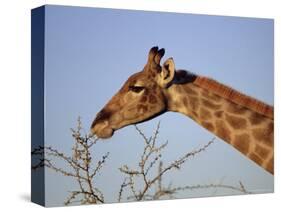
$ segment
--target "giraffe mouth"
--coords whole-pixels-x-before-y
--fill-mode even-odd
[[[101,128],[97,126],[99,125],[94,126],[91,130],[92,132],[92,133],[96,135],[98,138],[105,139],[112,137],[114,133],[114,129],[113,129],[109,127],[105,127]]]
[[[98,137],[102,139],[106,139],[112,137],[114,133],[115,129],[110,125],[108,120],[101,120],[95,119],[93,123],[92,124],[91,128],[91,132],[97,136]]]

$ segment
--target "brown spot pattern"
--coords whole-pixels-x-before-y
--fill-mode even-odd
[[[236,135],[234,139],[234,142],[233,146],[237,149],[244,154],[247,154],[249,150],[250,136],[248,134],[244,133],[245,134]]]
[[[242,129],[246,127],[247,125],[247,121],[245,119],[231,115],[227,114],[225,114],[226,120],[232,128],[237,129]]]
[[[149,92],[148,89],[144,89],[144,95],[148,95]]]
[[[151,94],[149,96],[149,103],[154,104],[158,101],[157,100],[155,96]]]
[[[143,103],[145,103],[147,100],[147,96],[143,96],[140,101]]]
[[[203,105],[204,105],[209,108],[216,110],[220,109],[221,105],[216,104],[206,99],[202,99],[202,101]]]
[[[202,124],[202,126],[206,128],[208,130],[212,132],[215,130],[213,129],[215,129],[213,124],[209,122],[203,121]]]
[[[260,165],[262,165],[263,160],[256,154],[255,153],[251,153],[249,156],[249,158],[255,162]]]
[[[188,106],[188,102],[186,97],[183,98],[183,103],[186,108]]]
[[[213,114],[218,118],[221,118],[224,112],[225,111],[219,110],[221,111],[217,111]]]
[[[273,146],[273,123],[269,123],[271,124],[268,124],[266,128],[257,128],[253,129],[253,135],[255,139],[264,143],[269,146]]]
[[[263,115],[256,113],[254,113],[254,112],[250,115],[249,120],[252,125],[257,125],[261,123],[265,120],[265,117]]]
[[[158,107],[155,105],[150,105],[149,108],[152,112],[153,111]]]
[[[208,99],[211,99],[217,102],[218,102],[222,100],[222,97],[219,96],[215,94],[210,92],[209,90],[203,89],[202,94],[202,96]]]
[[[188,86],[184,86],[185,93],[186,92],[187,92],[189,96],[190,95],[198,95],[198,92],[194,90],[187,85]]]
[[[261,158],[266,159],[267,158],[269,154],[269,150],[265,148],[261,147],[263,146],[257,145],[255,147],[255,153],[261,157]]]
[[[216,128],[217,134],[220,138],[229,143],[230,143],[231,138],[230,134],[232,133],[230,131],[222,120],[217,120],[216,123]]]
[[[246,113],[246,112],[248,109],[242,106],[232,103],[230,103],[226,109],[228,112],[236,114],[242,114]]]
[[[204,120],[210,119],[212,116],[212,114],[207,110],[201,107],[200,110],[200,118]]]
[[[199,102],[198,98],[196,97],[189,97],[189,103],[191,107],[191,108],[193,111],[197,111],[198,110]]]
[[[138,105],[137,107],[138,111],[141,111],[141,109],[144,114],[147,110],[148,109],[146,105]]]
[[[228,86],[222,84],[217,82],[217,81],[210,79],[211,78],[197,76],[193,84],[197,85],[202,88],[206,89],[212,92],[217,94],[223,98],[231,101],[246,108],[250,108],[250,109],[262,114],[263,114],[269,118],[273,119],[273,107],[262,102],[256,99],[252,98],[237,91]]]

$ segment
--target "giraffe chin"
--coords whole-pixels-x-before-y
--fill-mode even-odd
[[[103,128],[103,129],[95,131],[92,132],[99,138],[103,139],[107,139],[113,136],[114,132],[115,131],[111,128]]]

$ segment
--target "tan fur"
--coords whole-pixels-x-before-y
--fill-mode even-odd
[[[168,98],[168,110],[182,113],[188,116],[202,126],[219,137],[256,163],[268,171],[273,174],[273,120],[267,116],[261,114],[256,111],[256,108],[252,109],[244,105],[240,105],[236,102],[231,101],[228,96],[224,96],[216,90],[216,92],[209,88],[208,90],[195,82],[198,77],[193,81],[185,84],[174,84],[164,93]],[[253,103],[254,101],[253,97],[249,97]],[[265,108],[271,107],[264,104]],[[221,84],[223,88],[228,87]],[[188,103],[185,102],[187,98]],[[182,78],[181,81],[185,81]],[[188,77],[188,75],[183,76]]]
[[[248,96],[237,91],[212,79],[205,77],[197,77],[193,84],[195,84],[207,90],[211,91],[216,94],[237,104],[248,108],[272,119],[273,119],[274,114],[273,113],[273,107],[265,103]]]
[[[183,70],[175,71],[175,65],[172,58],[170,58],[164,62],[163,66],[160,65],[160,61],[164,54],[164,49],[158,49],[158,47],[152,47],[148,55],[148,60],[142,71],[132,75],[97,115],[92,124],[92,130],[99,138],[108,138],[112,136],[114,131],[122,128],[128,125],[146,121],[159,115],[167,111],[179,112],[191,118],[200,125],[232,146],[261,167],[273,174],[274,170],[273,138],[274,130],[274,120],[273,107],[237,91],[212,79],[196,75]]]

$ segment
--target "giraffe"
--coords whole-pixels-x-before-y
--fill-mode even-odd
[[[161,67],[160,62],[165,53],[165,49],[159,49],[157,46],[150,49],[147,62],[142,71],[133,74],[97,115],[91,126],[91,131],[101,138],[108,138],[112,136],[115,131],[129,125],[147,121],[168,111],[178,112],[187,116],[212,133],[226,142],[261,167],[270,173],[274,175],[274,159],[273,144],[274,124],[273,107],[237,91],[208,77],[200,76],[185,70],[175,70],[175,64],[172,58],[168,58]]]

